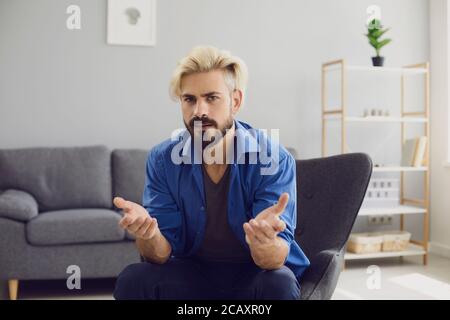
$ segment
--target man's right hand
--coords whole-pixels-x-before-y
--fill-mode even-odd
[[[145,208],[138,204],[124,199],[120,197],[115,197],[113,200],[114,205],[118,208],[123,209],[123,218],[119,221],[119,225],[137,238],[148,240],[154,237],[157,233],[159,229],[158,228],[157,220],[151,217],[148,212]]]

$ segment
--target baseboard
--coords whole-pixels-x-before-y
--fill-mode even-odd
[[[444,244],[433,242],[429,242],[429,252],[433,253],[434,254],[448,258],[450,258],[450,246]]]

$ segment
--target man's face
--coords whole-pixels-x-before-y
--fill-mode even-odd
[[[231,92],[226,84],[223,71],[221,69],[208,72],[191,74],[183,77],[181,84],[181,104],[184,123],[193,137],[194,133],[194,121],[200,121],[202,126],[202,132],[219,130],[223,137],[226,132],[226,130],[232,128],[234,116],[239,109],[242,98],[242,92],[238,90]]]

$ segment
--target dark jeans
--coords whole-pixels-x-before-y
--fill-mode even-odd
[[[162,265],[145,262],[130,265],[121,272],[117,280],[114,295],[114,299],[188,300],[215,299],[248,300],[252,299],[291,300],[298,299],[300,295],[300,286],[293,272],[285,266],[276,270],[265,270],[261,269],[253,263],[228,263],[208,262],[187,258],[172,258]]]

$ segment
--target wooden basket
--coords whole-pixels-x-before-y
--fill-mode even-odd
[[[359,254],[368,253],[380,252],[382,247],[383,239],[383,235],[379,233],[355,233],[351,235],[347,244],[347,251]]]
[[[412,234],[406,231],[385,231],[387,232],[383,232],[383,236],[382,251],[402,251],[407,250],[409,242]]]

